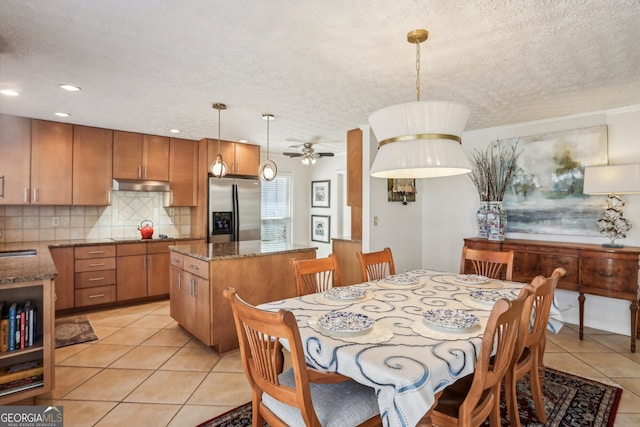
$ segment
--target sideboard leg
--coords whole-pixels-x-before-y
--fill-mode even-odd
[[[636,339],[638,331],[637,329],[638,323],[638,311],[639,307],[638,300],[633,300],[630,305],[631,317],[631,353],[636,353]]]
[[[579,303],[579,339],[583,341],[583,336],[584,314],[584,307],[585,297],[583,292],[580,292],[579,295],[578,299]]]

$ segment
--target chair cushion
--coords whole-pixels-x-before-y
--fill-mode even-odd
[[[379,410],[375,390],[371,388],[358,383],[353,380],[349,380],[340,383],[322,384],[310,383],[313,405],[321,425],[325,427],[342,427],[355,426],[379,414]],[[289,426],[304,426],[304,422],[298,409],[276,400],[265,392],[261,402]],[[279,379],[282,384],[295,388],[295,381],[292,368],[279,375]]]

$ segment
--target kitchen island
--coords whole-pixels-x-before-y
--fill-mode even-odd
[[[205,344],[221,354],[237,349],[238,344],[232,312],[222,293],[226,287],[234,287],[240,296],[249,303],[255,305],[296,296],[295,278],[290,259],[315,259],[317,248],[302,245],[266,243],[259,241],[241,241],[224,243],[175,245],[170,247],[170,314],[180,325]]]

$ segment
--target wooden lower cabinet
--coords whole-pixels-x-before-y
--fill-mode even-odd
[[[190,263],[192,258],[179,254],[171,253],[170,282],[170,314],[181,326],[207,345],[210,341],[211,334],[209,280],[204,278],[184,270],[183,265],[184,260]]]
[[[74,302],[73,307],[85,307],[96,305],[112,303],[116,301],[116,254],[115,245],[98,245],[94,246],[74,247],[75,264],[74,269]]]
[[[74,307],[74,251],[72,247],[63,247],[59,248],[51,248],[50,253],[58,274],[55,279],[55,310],[69,309]]]
[[[122,301],[138,299],[146,297],[165,295],[169,295],[169,246],[176,244],[172,239],[167,241],[157,242],[126,243],[117,245],[117,300]]]
[[[630,329],[631,335],[630,350],[635,354],[639,325],[638,265],[640,258],[640,247],[611,248],[593,244],[588,244],[510,239],[500,242],[493,242],[478,238],[465,238],[465,243],[468,247],[507,251],[514,250],[513,281],[529,282],[536,276],[540,274],[548,277],[556,267],[564,267],[568,274],[559,280],[558,289],[570,290],[578,292],[579,312],[579,338],[583,339],[583,330],[586,295],[594,295],[630,301],[631,322]]]

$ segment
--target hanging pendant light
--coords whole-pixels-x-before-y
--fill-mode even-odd
[[[218,110],[218,153],[215,160],[210,167],[210,171],[213,176],[219,178],[224,177],[227,173],[227,165],[224,160],[220,151],[221,140],[220,133],[221,124],[220,121],[220,114],[221,110],[225,110],[227,108],[225,104],[221,103],[216,103],[211,107]]]
[[[378,141],[378,151],[370,171],[371,177],[388,178],[425,178],[450,176],[468,173],[473,169],[461,146],[461,136],[469,115],[469,109],[462,105],[444,101],[420,101],[420,44],[428,39],[428,32],[422,28],[407,33],[407,41],[416,45],[416,83],[417,101],[387,107],[370,114],[369,123]]]
[[[274,120],[275,117],[271,114],[266,113],[262,115],[263,120],[266,120],[267,124],[267,141],[266,160],[261,163],[259,167],[258,173],[261,180],[266,182],[271,181],[276,177],[277,173],[277,167],[275,163],[269,159],[269,139],[270,121]]]

